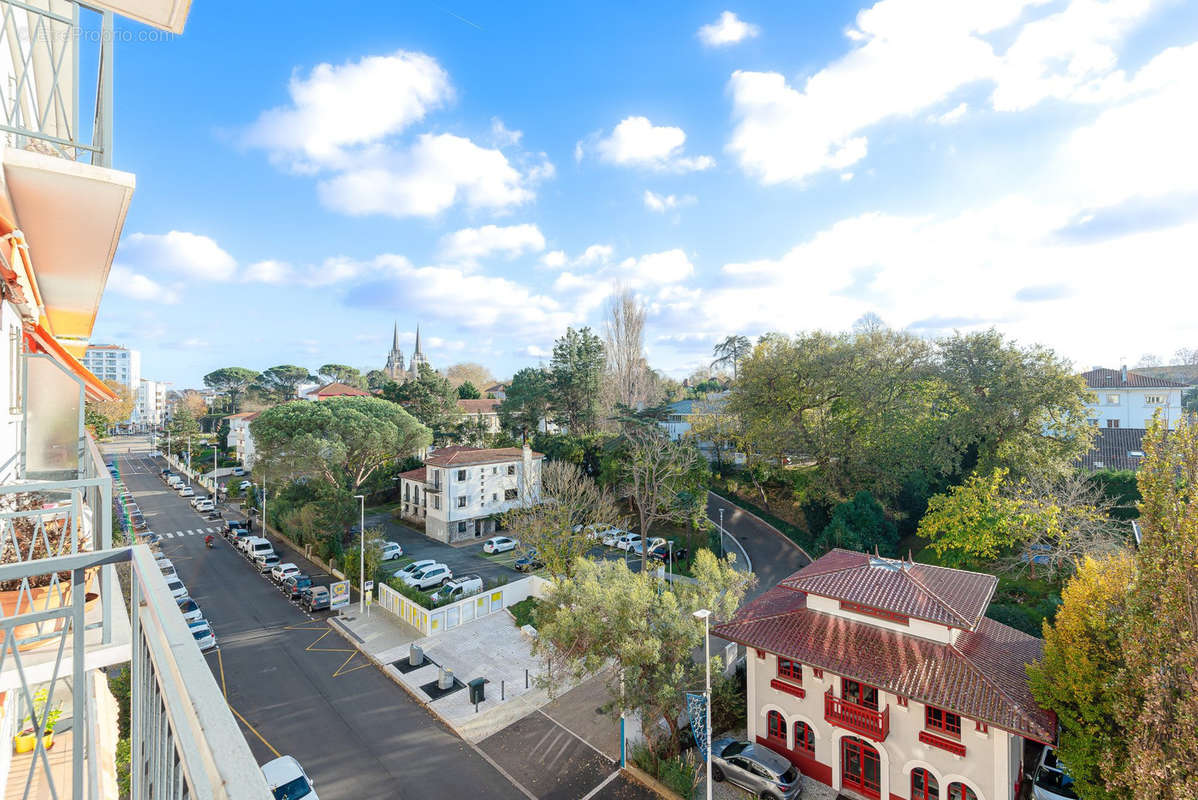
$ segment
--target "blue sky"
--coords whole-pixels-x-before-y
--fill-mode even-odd
[[[1198,318],[1193,313],[1198,236],[1198,13],[1192,3],[1139,0],[889,0],[867,3],[524,4],[516,11],[489,3],[237,4],[196,0],[182,37],[117,43],[115,167],[137,173],[138,187],[92,341],[114,341],[143,350],[143,375],[187,387],[218,366],[346,363],[365,369],[381,367],[396,319],[408,348],[418,322],[434,365],[478,360],[500,377],[543,359],[567,325],[600,325],[605,299],[617,284],[634,289],[650,308],[647,347],[651,364],[681,378],[710,360],[711,344],[729,334],[847,328],[865,312],[926,335],[995,325],[1021,340],[1046,343],[1084,367],[1198,346]]]

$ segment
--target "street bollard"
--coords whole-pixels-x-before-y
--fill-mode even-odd
[[[475,706],[476,715],[478,713],[479,709],[479,705],[476,701]]]
[[[528,669],[525,669],[525,675],[526,691],[529,687],[529,673]]]
[[[501,702],[505,700],[505,689],[504,682],[505,681],[501,680]]]

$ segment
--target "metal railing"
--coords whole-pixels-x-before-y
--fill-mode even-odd
[[[113,87],[113,13],[71,0],[0,0],[0,131],[9,145],[105,167],[111,166]],[[87,108],[81,109],[80,87],[85,80],[95,80],[94,98],[87,97]],[[83,60],[96,62],[84,68]]]
[[[846,699],[835,697],[830,687],[825,695],[825,720],[831,724],[841,727],[880,742],[887,738],[889,731],[889,706],[879,711],[871,708],[853,703]]]

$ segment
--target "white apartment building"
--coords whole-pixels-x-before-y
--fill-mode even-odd
[[[448,543],[489,536],[497,530],[497,516],[523,503],[536,502],[540,497],[542,454],[534,452],[526,445],[522,448],[486,449],[454,446],[432,451],[423,467],[401,474],[401,513],[403,517],[424,523],[426,535]]]
[[[1182,414],[1182,394],[1188,387],[1184,384],[1161,378],[1140,374],[1123,366],[1120,370],[1097,368],[1081,374],[1093,394],[1087,406],[1087,416],[1091,423],[1102,428],[1126,428],[1143,429],[1148,427],[1159,410],[1163,422],[1169,430],[1175,428]]]
[[[136,397],[140,388],[141,376],[141,356],[140,351],[113,344],[88,345],[83,357],[83,365],[97,377],[104,381],[114,381],[123,385]]]
[[[166,401],[167,383],[141,378],[137,400],[137,419],[144,426],[157,427],[163,425],[166,417],[167,406]]]
[[[870,800],[1010,800],[1020,797],[1025,739],[1052,744],[1056,735],[1055,715],[1037,705],[1028,688],[1025,666],[1041,657],[1043,642],[983,616],[998,582],[993,576],[835,549],[787,578],[712,629],[712,634],[746,646],[748,738],[785,756],[804,775],[849,797]]]
[[[238,460],[246,469],[252,469],[254,461],[256,456],[251,428],[251,422],[258,416],[259,412],[243,412],[228,416],[229,430],[226,446],[233,449]]]

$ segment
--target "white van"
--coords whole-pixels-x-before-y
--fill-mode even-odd
[[[172,475],[167,479],[167,484],[173,488],[177,488],[184,483],[183,479],[177,475]]]
[[[246,547],[246,551],[251,558],[257,558],[261,556],[272,555],[276,554],[273,547],[269,541],[264,538],[259,537],[255,537]]]

